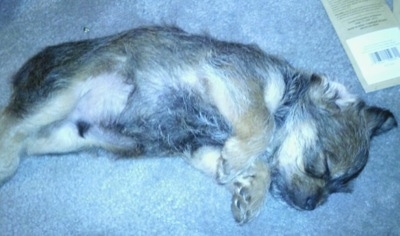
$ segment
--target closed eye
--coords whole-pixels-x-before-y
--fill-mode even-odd
[[[352,191],[352,189],[350,185],[351,181],[356,177],[354,176],[352,177],[341,177],[331,180],[328,187],[329,188],[329,192],[332,193],[343,192],[348,193]]]
[[[305,164],[305,171],[308,175],[312,177],[317,178],[328,180],[330,176],[330,172],[328,167],[327,158],[324,152],[317,152],[313,153],[314,157],[309,157],[307,162]]]

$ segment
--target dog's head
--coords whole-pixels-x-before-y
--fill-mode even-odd
[[[292,206],[298,209],[311,210],[325,202],[330,193],[349,191],[348,183],[361,172],[367,161],[370,143],[370,139],[397,126],[396,120],[390,111],[376,107],[369,106],[346,90],[343,85],[335,82],[330,82],[325,78],[313,74],[306,84],[302,82],[301,86],[295,85],[293,94],[297,93],[295,101],[287,109],[287,115],[277,135],[278,144],[273,153],[273,181],[270,189],[274,195],[279,197]]]

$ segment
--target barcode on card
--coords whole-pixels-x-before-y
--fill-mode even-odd
[[[374,64],[376,64],[387,61],[398,59],[400,59],[400,53],[398,48],[397,47],[393,47],[387,49],[371,53],[372,54],[369,54],[371,59]]]

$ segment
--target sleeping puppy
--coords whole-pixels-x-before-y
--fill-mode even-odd
[[[232,192],[232,210],[235,220],[242,224],[252,219],[259,212],[269,188],[275,195],[297,209],[311,210],[325,202],[329,194],[345,190],[348,183],[360,173],[366,163],[371,137],[390,130],[398,124],[390,111],[368,105],[347,91],[345,87],[322,76],[297,70],[281,59],[267,54],[255,46],[219,41],[208,36],[194,35],[173,27],[161,27],[155,26],[138,28],[111,36],[83,41],[66,43],[46,48],[26,62],[13,78],[13,94],[7,107],[2,111],[0,119],[0,182],[4,182],[16,171],[21,155],[59,154],[100,148],[124,156],[180,155],[184,157],[194,166],[209,174]]]

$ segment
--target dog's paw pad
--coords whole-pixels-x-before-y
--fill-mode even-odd
[[[251,207],[252,197],[249,191],[246,187],[240,186],[238,184],[234,184],[237,186],[233,195],[232,199],[232,203],[231,207],[233,215],[235,219],[239,224],[243,224],[249,221],[252,217],[252,211]]]
[[[231,209],[234,217],[236,221],[240,224],[246,223],[255,217],[259,213],[261,208],[264,201],[265,194],[254,181],[257,180],[252,175],[251,177],[243,178],[239,179],[238,181],[234,183],[234,189],[232,198]]]

